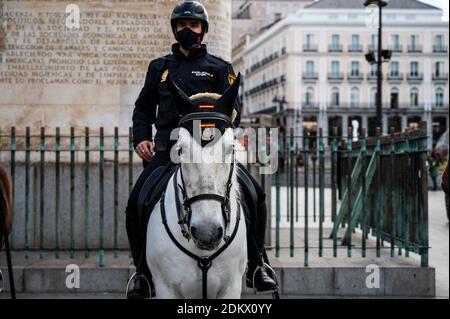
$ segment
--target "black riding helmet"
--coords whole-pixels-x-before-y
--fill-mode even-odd
[[[208,32],[209,26],[209,19],[208,14],[205,7],[201,3],[197,1],[182,1],[175,7],[172,13],[171,18],[171,22],[172,30],[175,36],[176,30],[176,25],[178,20],[183,19],[197,19],[201,21],[203,26],[202,31],[202,36]]]

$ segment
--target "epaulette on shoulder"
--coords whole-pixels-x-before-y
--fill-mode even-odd
[[[151,61],[151,64],[155,65],[156,69],[160,71],[165,67],[167,60],[171,55],[170,53],[169,55],[168,55],[161,57],[158,58]]]

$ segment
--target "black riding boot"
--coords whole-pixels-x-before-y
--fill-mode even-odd
[[[144,299],[150,297],[150,291],[152,286],[151,281],[151,275],[145,260],[145,238],[142,237],[138,219],[127,212],[126,219],[126,226],[133,262],[136,268],[136,273],[130,280],[129,287],[127,287],[127,299]],[[144,256],[144,260],[142,260],[142,256]]]
[[[251,213],[252,225],[247,234],[248,252],[248,266],[246,283],[249,288],[254,288],[259,293],[269,293],[277,291],[278,287],[276,281],[271,277],[271,273],[269,274],[266,267],[264,267],[264,260],[263,255],[265,251],[264,244],[265,246],[265,233],[267,213],[267,209],[265,201],[265,195],[263,199],[259,198],[260,201],[256,212]]]

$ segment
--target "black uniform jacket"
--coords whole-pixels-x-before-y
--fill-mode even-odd
[[[135,104],[133,115],[133,143],[135,148],[141,142],[147,140],[152,141],[152,123],[156,126],[157,132],[154,140],[168,143],[170,139],[170,132],[177,127],[180,116],[175,101],[167,87],[167,80],[169,75],[182,90],[189,96],[199,93],[207,92],[221,94],[232,84],[236,77],[231,64],[219,58],[209,54],[205,45],[191,51],[188,57],[182,54],[178,43],[172,46],[172,54],[152,61],[148,69],[144,86]],[[234,128],[239,125],[241,109],[239,98],[234,105],[237,115],[233,123]]]

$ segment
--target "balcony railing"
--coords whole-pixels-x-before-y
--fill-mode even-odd
[[[369,81],[376,81],[377,79],[377,73],[375,72],[370,72],[369,74],[368,72],[367,79]],[[383,74],[382,76],[382,80],[384,78]]]
[[[413,53],[418,53],[422,52],[422,47],[423,46],[415,44],[417,45],[408,45],[408,52]]]
[[[422,81],[423,79],[423,74],[421,73],[408,73],[407,78],[408,81]]]
[[[348,51],[351,52],[362,52],[363,50],[362,45],[358,44],[350,44],[348,47]]]
[[[316,72],[304,72],[303,75],[303,80],[317,80],[318,78],[318,73]]]
[[[389,50],[391,50],[393,52],[402,52],[403,50],[403,49],[402,45],[398,44],[394,44],[389,46]]]
[[[368,47],[369,52],[374,52],[378,50],[378,45],[376,44],[369,44]]]
[[[337,81],[342,81],[344,78],[344,76],[342,72],[331,72],[333,73],[328,73],[328,80]]]
[[[438,44],[440,45],[434,45],[433,48],[433,52],[436,53],[447,53],[448,49],[446,45]]]
[[[401,73],[388,73],[387,77],[388,81],[403,81],[404,77],[405,76]]]
[[[448,73],[433,73],[432,76],[432,80],[435,81],[448,81]]]
[[[303,51],[306,52],[317,52],[318,50],[318,49],[317,45],[313,44],[304,44],[303,47]]]
[[[443,109],[447,109],[449,108],[449,104],[448,103],[438,102],[440,103],[435,102],[432,104],[432,108],[439,109],[439,110]]]
[[[364,77],[362,73],[360,72],[353,72],[355,73],[349,72],[351,73],[348,73],[347,77],[348,81],[362,81]]]
[[[328,51],[331,52],[342,52],[343,50],[342,45],[334,44],[330,44],[332,45],[329,45]]]

